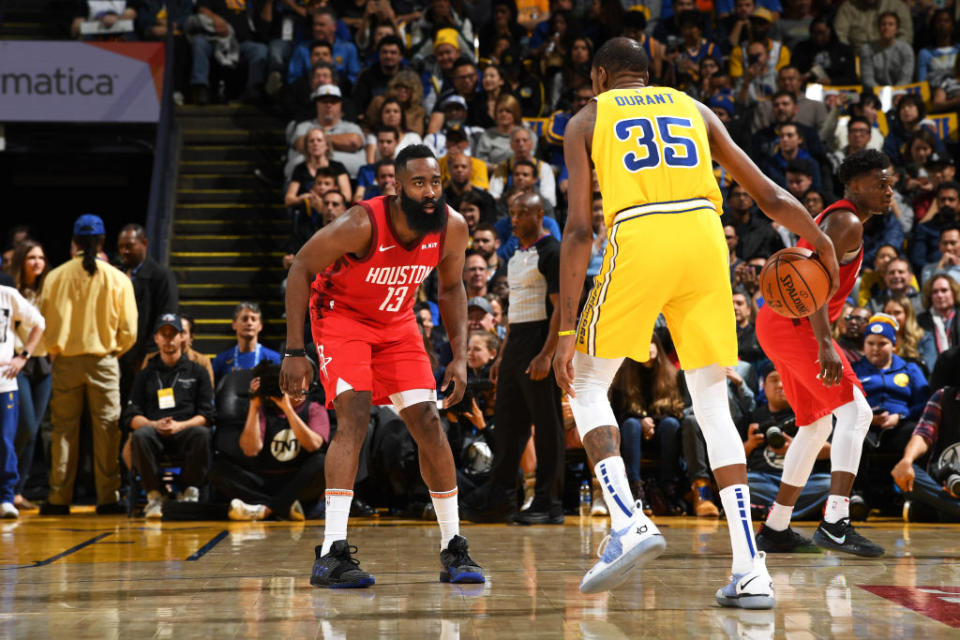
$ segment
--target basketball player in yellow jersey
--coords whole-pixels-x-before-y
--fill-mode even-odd
[[[727,516],[733,551],[732,578],[715,596],[721,606],[768,609],[774,605],[772,582],[753,538],[743,445],[729,413],[724,367],[737,364],[737,340],[728,271],[728,253],[720,221],[722,199],[711,169],[715,157],[769,216],[812,243],[838,286],[838,266],[832,243],[791,194],[771,183],[734,143],[714,113],[677,90],[647,86],[647,55],[635,41],[616,37],[599,48],[590,73],[597,98],[572,118],[565,132],[564,153],[570,176],[568,217],[561,250],[560,337],[553,364],[558,384],[568,393],[579,433],[601,484],[613,525],[598,562],[588,571],[579,588],[585,593],[609,590],[624,581],[629,570],[660,555],[666,546],[662,536],[632,497],[620,452],[620,433],[606,393],[625,356],[642,362],[649,358],[649,342],[657,315],[664,313],[681,362]],[[591,249],[591,164],[597,169],[609,239],[601,267],[577,328],[577,306]]]

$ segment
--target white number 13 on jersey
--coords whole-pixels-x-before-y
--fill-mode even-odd
[[[631,131],[638,128],[640,135],[635,138],[637,146],[644,150],[642,156],[634,151],[627,152],[622,159],[625,167],[630,173],[657,167],[661,164],[661,155],[665,166],[677,168],[689,168],[699,165],[698,147],[691,137],[678,134],[675,129],[692,129],[693,125],[691,119],[669,116],[657,116],[653,118],[641,117],[618,120],[614,126],[614,132],[618,140],[625,141],[631,137]],[[654,122],[657,132],[654,131]]]
[[[380,311],[396,312],[402,306],[409,288],[405,286],[399,287],[388,287],[388,293],[379,308]]]

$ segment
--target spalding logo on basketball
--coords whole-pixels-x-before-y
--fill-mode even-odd
[[[808,250],[800,248],[788,248],[777,252],[768,260],[760,274],[760,288],[765,303],[775,312],[786,317],[795,318],[807,317],[826,302],[830,287],[830,276],[825,266]]]

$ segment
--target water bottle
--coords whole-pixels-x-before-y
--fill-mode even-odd
[[[590,515],[592,498],[590,482],[588,480],[584,480],[580,485],[579,496],[579,513],[582,518]]]

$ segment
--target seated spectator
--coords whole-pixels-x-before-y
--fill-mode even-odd
[[[459,15],[449,0],[430,0],[420,18],[412,21],[408,26],[410,37],[412,57],[417,58],[425,58],[425,52],[433,51],[437,30],[452,30],[458,39],[456,48],[465,53],[473,50],[474,33],[471,21],[468,17]]]
[[[736,77],[731,72],[731,78],[735,83],[735,100],[738,105],[752,106],[767,99],[776,92],[776,70],[769,67],[769,54],[765,45],[761,42],[749,42],[746,48],[746,59],[747,63]]]
[[[960,386],[947,386],[937,390],[926,404],[920,420],[914,429],[900,460],[892,469],[891,474],[897,485],[906,495],[903,511],[904,520],[908,522],[923,521],[938,521],[955,522],[960,520],[960,493],[956,486],[948,486],[947,481],[951,476],[960,472],[955,455],[956,447],[960,439],[957,428],[960,423]],[[926,464],[917,463],[927,456]]]
[[[231,520],[252,521],[270,518],[298,521],[305,520],[302,502],[314,502],[323,495],[325,447],[330,438],[329,416],[322,402],[307,395],[294,398],[279,389],[279,365],[263,361],[255,367],[250,385],[250,398],[245,423],[238,440],[239,447],[247,458],[246,465],[222,455],[212,464],[210,481],[230,503],[228,516]]]
[[[211,387],[215,385],[215,378],[214,373],[210,359],[204,354],[197,351],[192,348],[193,341],[195,337],[195,326],[194,317],[181,313],[179,314],[182,330],[181,334],[182,342],[182,350],[190,361],[195,363],[202,367],[207,373],[210,379]],[[148,364],[151,359],[158,355],[158,350],[148,354],[145,359],[141,368],[146,369]]]
[[[835,200],[836,197],[822,189],[817,189],[809,186],[802,194],[800,198],[802,204],[812,218],[816,218],[826,208],[827,204]]]
[[[935,274],[943,273],[948,275],[955,281],[960,281],[960,226],[952,225],[941,228],[940,233],[939,249],[941,256],[937,262],[932,262],[924,265],[921,273],[924,284]]]
[[[915,57],[913,47],[907,42],[897,38],[900,27],[898,15],[891,10],[880,14],[877,20],[879,38],[863,45],[860,50],[861,78],[864,86],[870,88],[877,86],[909,84],[913,78]]]
[[[498,199],[508,190],[514,186],[513,175],[515,166],[520,162],[526,162],[531,164],[534,171],[535,188],[552,208],[557,206],[556,182],[552,166],[548,163],[534,157],[535,140],[531,130],[519,126],[512,132],[510,138],[510,145],[513,153],[511,157],[498,164],[491,180],[488,191],[493,198]]]
[[[816,130],[799,123],[797,119],[799,111],[796,97],[793,93],[786,91],[779,91],[772,97],[772,106],[773,124],[763,129],[756,131],[753,140],[753,150],[757,157],[771,157],[775,155],[782,125],[792,123],[796,125],[798,133],[804,142],[806,151],[818,162],[825,157],[819,135]]]
[[[382,126],[393,127],[401,133],[401,137],[394,150],[395,154],[400,152],[405,147],[416,144],[420,144],[422,140],[420,135],[411,130],[407,123],[405,114],[401,102],[395,98],[386,98],[382,103],[377,118],[369,124],[374,128]],[[366,137],[366,159],[369,164],[381,158],[378,154],[376,135],[371,133]]]
[[[939,243],[942,229],[960,224],[960,183],[952,181],[940,182],[936,189],[936,195],[929,209],[923,214],[917,209],[917,219],[914,225],[910,248],[910,258],[916,269],[922,269],[926,264],[938,262],[941,258]]]
[[[496,105],[495,126],[488,128],[477,140],[473,150],[473,156],[487,163],[488,172],[493,173],[499,164],[509,159],[513,154],[511,147],[511,135],[516,128],[523,126],[522,113],[519,101],[512,95],[508,93],[501,95]]]
[[[488,223],[481,222],[473,232],[472,241],[472,250],[482,256],[487,261],[488,284],[492,282],[497,275],[506,275],[506,261],[500,258],[497,251],[500,245],[500,241],[495,227]]]
[[[490,369],[500,349],[501,341],[494,331],[486,329],[480,330],[472,329],[468,337],[467,358],[467,389],[462,400],[447,412],[448,421],[462,425],[469,425],[468,429],[482,431],[493,424],[496,387],[490,380]]]
[[[745,46],[751,41],[751,15],[756,7],[754,0],[734,0],[732,10],[724,15],[720,15],[717,24],[716,40],[720,45],[724,55],[728,54],[734,47]]]
[[[307,73],[288,81],[282,89],[281,100],[284,114],[287,118],[299,121],[310,119],[314,114],[313,96],[317,88],[322,85],[330,84],[339,86],[342,93],[349,94],[350,87],[348,82],[342,81],[333,64],[332,45],[325,41],[314,41],[309,44],[310,65]]]
[[[369,199],[386,195],[396,195],[396,169],[394,160],[391,158],[380,159],[376,164],[376,172],[375,183],[366,194],[365,199]]]
[[[404,57],[404,44],[400,37],[393,35],[389,35],[380,39],[377,45],[377,61],[366,68],[359,74],[352,92],[351,98],[358,113],[363,114],[366,107],[374,97],[385,94],[389,83],[405,64]]]
[[[260,101],[263,97],[263,85],[266,78],[268,51],[267,45],[259,41],[246,5],[225,0],[201,0],[197,6],[197,15],[186,21],[184,29],[190,39],[192,60],[191,83],[193,90],[193,103],[201,105],[208,104],[210,100],[209,86],[211,60],[216,59],[221,65],[235,67],[241,58],[246,62],[247,70],[245,90],[241,99],[248,101]],[[234,39],[240,44],[236,53],[229,49],[225,55],[221,50],[223,38]],[[227,55],[229,60],[222,59]]]
[[[921,328],[932,336],[936,354],[940,354],[952,347],[960,345],[960,319],[957,314],[960,309],[960,284],[951,276],[947,274],[936,274],[925,282],[923,289],[923,299],[925,310],[918,315],[918,323]],[[933,363],[928,361],[928,366],[933,367]]]
[[[895,297],[900,297],[909,301],[918,315],[923,312],[922,297],[919,291],[911,285],[913,275],[909,264],[905,259],[896,258],[887,263],[884,275],[884,288],[877,294],[871,297],[867,306],[874,313],[880,312],[888,299]]]
[[[551,109],[545,98],[547,94],[543,83],[539,77],[529,72],[525,63],[526,54],[520,47],[512,46],[502,53],[500,60],[507,86],[520,102],[522,115],[526,118],[539,118]],[[593,49],[589,39],[577,38],[571,44],[571,57],[586,54],[588,61],[592,56]],[[575,68],[573,76],[566,84],[572,88],[580,86],[589,82],[589,67],[585,64]]]
[[[688,86],[697,84],[700,80],[699,67],[701,61],[709,56],[720,63],[722,55],[719,46],[703,37],[704,29],[702,13],[695,11],[685,11],[675,16],[680,30],[681,40],[666,56],[667,63],[665,73],[666,84],[685,90]]]
[[[465,131],[461,129],[455,129],[446,133],[443,137],[444,145],[443,154],[437,156],[441,171],[441,179],[446,183],[450,178],[449,163],[452,158],[460,156],[468,157],[471,167],[469,181],[472,186],[485,191],[489,188],[489,175],[487,165],[482,159],[470,156],[470,141]],[[436,137],[432,135],[430,139]]]
[[[765,67],[760,72],[764,75],[771,74],[775,75],[778,70],[790,63],[790,50],[779,40],[773,38],[773,23],[776,19],[773,13],[764,7],[757,7],[751,15],[750,20],[751,27],[750,44],[759,43],[763,45],[766,55],[763,59]],[[745,71],[751,64],[751,60],[758,59],[751,55],[752,48],[748,46],[745,50],[742,46],[735,46],[730,55],[730,76],[734,79],[738,79],[745,75]]]
[[[960,109],[960,54],[957,54],[955,60],[951,73],[942,78],[935,87],[931,82],[932,90],[931,113],[945,113],[954,112]]]
[[[287,141],[289,146],[285,175],[291,176],[294,168],[304,160],[306,137],[311,129],[319,127],[327,134],[327,144],[333,148],[332,159],[342,164],[351,177],[356,176],[365,159],[363,133],[359,126],[342,118],[342,95],[339,87],[332,85],[321,85],[314,93],[317,119],[300,122],[292,130],[288,129]]]
[[[472,248],[472,236],[485,215],[488,219],[492,219],[492,214],[485,214],[487,204],[484,198],[478,193],[466,193],[457,207],[467,224],[469,236],[468,241],[468,248]],[[489,195],[482,192],[485,195]]]
[[[755,365],[767,359],[756,338],[755,319],[750,295],[743,289],[739,287],[733,290],[733,304],[737,328],[738,356],[740,360]]]
[[[804,94],[804,83],[799,70],[796,66],[791,64],[778,69],[776,81],[777,90],[788,92],[794,96],[797,107],[796,122],[805,126],[818,133],[823,138],[823,130],[828,118],[827,108],[823,102],[809,99]],[[770,126],[774,123],[773,108],[773,101],[766,100],[758,103],[757,107],[754,113],[751,130],[755,132]]]
[[[252,369],[262,361],[280,364],[281,360],[280,354],[258,343],[258,338],[263,328],[261,308],[256,303],[244,301],[237,305],[234,310],[232,327],[236,334],[238,344],[232,348],[222,352],[215,357],[212,364],[216,379],[218,383],[223,376],[232,371]]]
[[[323,217],[323,224],[327,225],[333,220],[347,211],[347,201],[343,193],[333,188],[322,195],[325,210]]]
[[[73,38],[85,40],[122,39],[135,39],[134,34],[133,22],[137,17],[136,2],[124,0],[79,0],[76,4],[75,16],[70,28],[70,33]]]
[[[457,60],[470,49],[461,49],[460,36],[456,30],[451,28],[445,28],[440,30],[434,35],[432,49],[426,49],[426,57],[422,56],[424,70],[421,79],[424,88],[423,105],[426,114],[430,114],[438,103],[441,94],[454,88],[453,79],[453,67]]]
[[[473,253],[466,256],[463,271],[463,278],[466,292],[468,299],[481,298],[486,295],[487,291],[488,272],[487,261],[478,253]]]
[[[871,430],[873,447],[882,444],[880,434],[884,432],[901,433],[909,423],[908,437],[929,396],[927,380],[919,366],[905,361],[894,353],[898,325],[894,319],[884,314],[873,315],[865,331],[864,349],[865,358],[852,366],[863,386],[866,397],[875,413]],[[899,450],[893,446],[892,451],[902,451],[905,442],[901,442]]]
[[[813,3],[807,0],[784,0],[783,5],[783,13],[777,26],[785,44],[789,47],[795,58],[795,46],[808,37],[810,25],[820,9],[813,6]]]
[[[478,221],[493,223],[496,213],[496,204],[492,195],[487,190],[476,187],[471,181],[474,166],[473,159],[464,154],[449,156],[445,159],[449,174],[444,193],[448,204],[463,213],[462,201],[469,194],[470,198],[477,201],[474,205],[477,209]],[[471,232],[475,229],[475,225],[471,228]]]
[[[650,358],[641,364],[626,358],[610,388],[611,403],[621,431],[621,452],[634,496],[647,496],[644,505],[652,509],[655,515],[681,515],[685,511],[679,488],[680,458],[680,424],[684,403],[679,390],[678,372],[665,353],[658,337],[654,334],[650,347]],[[659,461],[656,480],[644,486],[641,476],[641,463],[645,440],[659,450]]]
[[[790,190],[795,197],[799,197],[808,188],[812,186],[820,188],[821,184],[819,166],[804,146],[805,139],[796,123],[789,122],[781,124],[779,128],[778,143],[772,155],[765,158],[761,165],[765,173],[779,185]],[[793,185],[789,184],[786,177],[788,165],[794,174],[795,181]],[[804,175],[809,176],[809,182],[796,178]],[[803,165],[797,161],[804,161]]]
[[[836,339],[837,344],[852,365],[863,358],[863,347],[864,333],[872,313],[865,307],[859,306],[851,309],[844,318],[844,329]]]
[[[879,127],[878,115],[882,110],[882,104],[879,98],[872,92],[862,91],[855,102],[849,105],[850,117],[864,117],[871,126],[869,141],[865,146],[870,149],[883,150],[884,136]],[[847,128],[838,123],[833,129],[833,134],[828,136],[826,140],[828,146],[834,149],[843,149],[849,142]],[[841,94],[828,95],[825,99],[832,100],[843,100]],[[835,113],[831,110],[831,114]]]
[[[788,402],[779,372],[770,366],[763,378],[763,389],[767,404],[758,406],[746,430],[741,430],[747,462],[748,481],[752,503],[766,509],[774,504],[781,482],[785,455],[798,431],[794,411]],[[820,451],[812,471],[797,500],[792,516],[799,519],[817,519],[830,492],[830,443],[825,443]]]
[[[888,300],[884,305],[881,312],[894,318],[897,322],[895,354],[907,361],[919,364],[927,376],[931,371],[938,355],[933,335],[928,333],[920,327],[917,316],[910,301],[895,297]]]
[[[725,238],[729,253],[729,272],[731,283],[733,280],[736,267],[743,263],[738,254],[737,248],[739,241],[735,227],[730,224],[725,224],[723,228]]]
[[[932,32],[932,42],[924,39],[920,42],[930,42],[930,46],[920,49],[917,58],[917,82],[929,81],[931,87],[937,86],[944,80],[950,77],[954,69],[957,55],[960,49],[957,45],[955,30],[955,18],[952,11],[947,8],[941,8],[934,11],[929,20],[929,25]]]
[[[857,51],[863,45],[878,39],[880,35],[878,18],[880,14],[889,11],[895,12],[899,20],[899,37],[908,43],[913,41],[913,23],[909,6],[901,0],[853,0],[843,4],[838,9],[833,23],[840,41],[851,46]]]
[[[423,136],[425,132],[425,122],[426,114],[423,104],[423,86],[418,75],[412,69],[400,69],[388,83],[386,91],[383,95],[374,97],[366,108],[364,120],[365,126],[374,130],[380,117],[381,107],[384,101],[388,99],[394,99],[398,100],[403,110],[404,120],[410,132]],[[356,107],[361,108],[362,104]]]
[[[320,6],[310,10],[311,30],[313,41],[324,41],[332,44],[333,59],[337,70],[340,75],[351,83],[355,82],[362,68],[355,44],[341,37],[338,30],[336,13],[328,6]],[[309,42],[298,46],[291,56],[288,68],[287,79],[288,83],[292,82],[298,77],[305,75],[311,67]]]
[[[847,145],[831,152],[828,155],[832,170],[835,175],[839,173],[839,168],[845,158],[854,153],[868,148],[868,144],[871,140],[872,126],[869,120],[862,116],[851,116],[848,121],[846,126],[847,136]]]
[[[909,93],[899,97],[899,100],[893,110],[893,117],[887,117],[889,131],[884,140],[883,149],[895,166],[903,166],[902,150],[910,138],[922,128],[927,128],[931,133],[936,134],[934,126],[930,121],[925,119],[926,113],[926,107],[921,96]],[[935,138],[936,144],[934,151],[941,156],[947,153],[940,138]]]
[[[756,203],[743,187],[736,183],[732,183],[728,191],[726,202],[727,208],[721,219],[723,224],[733,226],[738,238],[737,252],[742,259],[747,260],[759,255],[768,256],[785,247],[779,235],[772,226],[770,220],[756,207]]]
[[[333,159],[335,150],[330,146],[326,131],[320,127],[313,127],[306,133],[304,142],[305,156],[303,161],[294,167],[284,199],[285,207],[302,207],[310,197],[311,189],[314,184],[319,168],[330,169],[336,177],[336,185],[344,194],[349,194],[351,189],[350,177],[345,166],[340,162]]]
[[[865,259],[861,274],[859,288],[856,299],[857,306],[866,307],[871,297],[877,296],[882,290],[884,277],[887,265],[893,260],[901,257],[899,248],[890,244],[885,244],[878,247],[874,255],[871,269]],[[915,275],[909,284],[916,289],[921,289]]]
[[[895,215],[886,215],[878,216],[874,215],[863,223],[863,239],[864,251],[863,264],[872,264],[880,247],[891,246],[898,249],[904,245],[904,235],[903,228]],[[918,289],[919,287],[914,285],[915,277],[911,274],[911,285]]]
[[[485,99],[478,91],[479,78],[476,64],[470,58],[462,56],[454,63],[452,74],[453,87],[448,89],[438,96],[436,105],[428,123],[428,133],[435,133],[461,127],[477,128],[480,133],[485,127]]]
[[[815,82],[828,85],[850,85],[859,83],[856,68],[856,56],[853,48],[838,39],[829,16],[820,15],[810,23],[809,30],[810,38],[799,43],[792,50],[792,60],[807,82]]]
[[[184,458],[181,471],[182,491],[178,497],[180,501],[195,502],[199,501],[199,489],[205,484],[211,453],[211,427],[214,421],[214,396],[207,372],[187,357],[183,350],[182,324],[177,314],[163,314],[157,319],[153,335],[161,355],[150,360],[145,369],[137,374],[130,397],[121,417],[122,424],[132,431],[130,452],[132,463],[131,473],[138,473],[148,501],[144,514],[149,519],[161,519],[163,510],[162,477],[158,462],[164,454],[177,454]]]
[[[376,157],[392,160],[395,156],[400,137],[400,133],[397,127],[381,125],[374,130],[376,150]],[[360,201],[368,199],[367,190],[373,188],[376,182],[376,176],[377,162],[371,162],[360,168],[357,178],[357,189],[354,195],[354,201]]]

